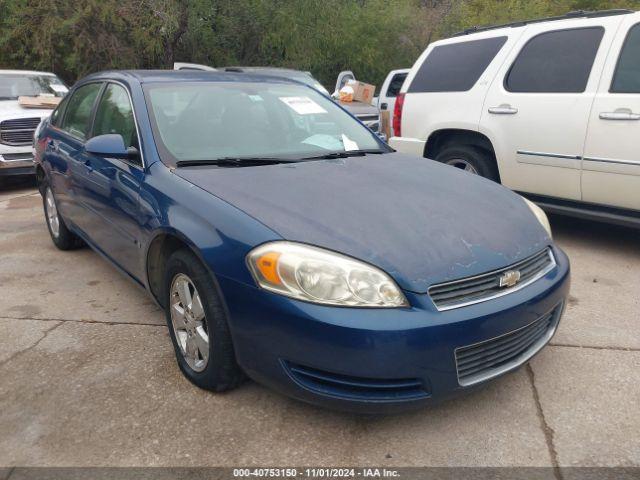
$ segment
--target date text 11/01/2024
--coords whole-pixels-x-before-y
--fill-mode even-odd
[[[234,478],[249,477],[270,477],[275,478],[279,477],[290,478],[300,477],[307,478],[390,478],[399,477],[399,473],[397,470],[382,468],[306,468],[302,469],[290,468],[246,468],[244,469],[234,469],[233,474]]]

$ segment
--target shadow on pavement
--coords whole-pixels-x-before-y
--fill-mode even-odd
[[[600,249],[613,250],[618,252],[640,257],[640,229],[625,227],[565,216],[557,215],[549,215],[554,237],[561,245],[566,242],[580,246]]]

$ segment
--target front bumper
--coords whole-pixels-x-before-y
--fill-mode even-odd
[[[455,350],[511,333],[529,325],[550,312],[558,312],[553,328],[537,348],[519,362],[501,370],[499,375],[518,368],[547,343],[554,332],[569,290],[570,276],[568,259],[559,249],[553,248],[558,266],[539,280],[523,289],[493,300],[439,313],[427,294],[406,294],[412,307],[404,309],[364,309],[327,307],[293,300],[223,278],[218,279],[230,313],[230,324],[239,365],[255,380],[294,398],[331,408],[368,413],[384,413],[409,409],[462,394],[485,382],[462,386],[458,376]]]
[[[33,159],[33,153],[31,147],[25,148],[14,148],[9,152],[4,152],[0,153],[0,176],[31,175],[35,173],[35,165]]]

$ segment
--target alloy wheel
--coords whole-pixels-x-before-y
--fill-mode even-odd
[[[187,275],[180,273],[175,276],[172,282],[170,292],[170,313],[174,334],[182,355],[189,367],[198,373],[206,368],[209,357],[209,331],[201,298],[193,282]]]
[[[457,158],[446,161],[446,164],[450,165],[468,172],[474,174],[478,175],[479,173],[475,167],[469,162],[464,159]]]
[[[60,222],[54,197],[51,188],[47,187],[45,195],[46,209],[46,216],[51,232],[55,238],[58,238],[60,234]]]

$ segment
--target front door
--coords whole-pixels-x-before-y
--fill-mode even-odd
[[[88,227],[91,220],[90,212],[85,209],[79,196],[80,185],[86,169],[85,160],[84,143],[88,136],[93,112],[99,94],[103,86],[101,81],[80,86],[72,94],[68,101],[64,112],[64,116],[47,146],[47,154],[52,167],[52,180],[62,216],[68,221],[89,235]],[[62,182],[65,185],[58,188],[58,182]]]
[[[635,17],[629,16],[622,25],[619,34],[612,47],[591,112],[583,159],[582,187],[583,201],[630,209],[640,210],[640,153],[637,140],[640,136],[640,25]]]
[[[140,154],[125,159],[107,158],[91,154],[84,151],[85,174],[78,194],[82,202],[93,214],[91,224],[88,228],[91,237],[97,246],[125,270],[140,281],[144,278],[141,256],[139,213],[139,197],[140,185],[144,178],[144,171]],[[118,134],[122,136],[126,146],[140,150],[132,106],[127,90],[121,84],[109,83],[104,90],[96,109],[91,137],[106,134]]]
[[[485,100],[481,121],[482,130],[490,133],[499,163],[502,183],[514,190],[581,201],[581,158],[589,115],[608,50],[620,21],[620,17],[604,17],[582,20],[579,28],[560,27],[548,32],[548,24],[535,24],[528,26],[494,80]]]

